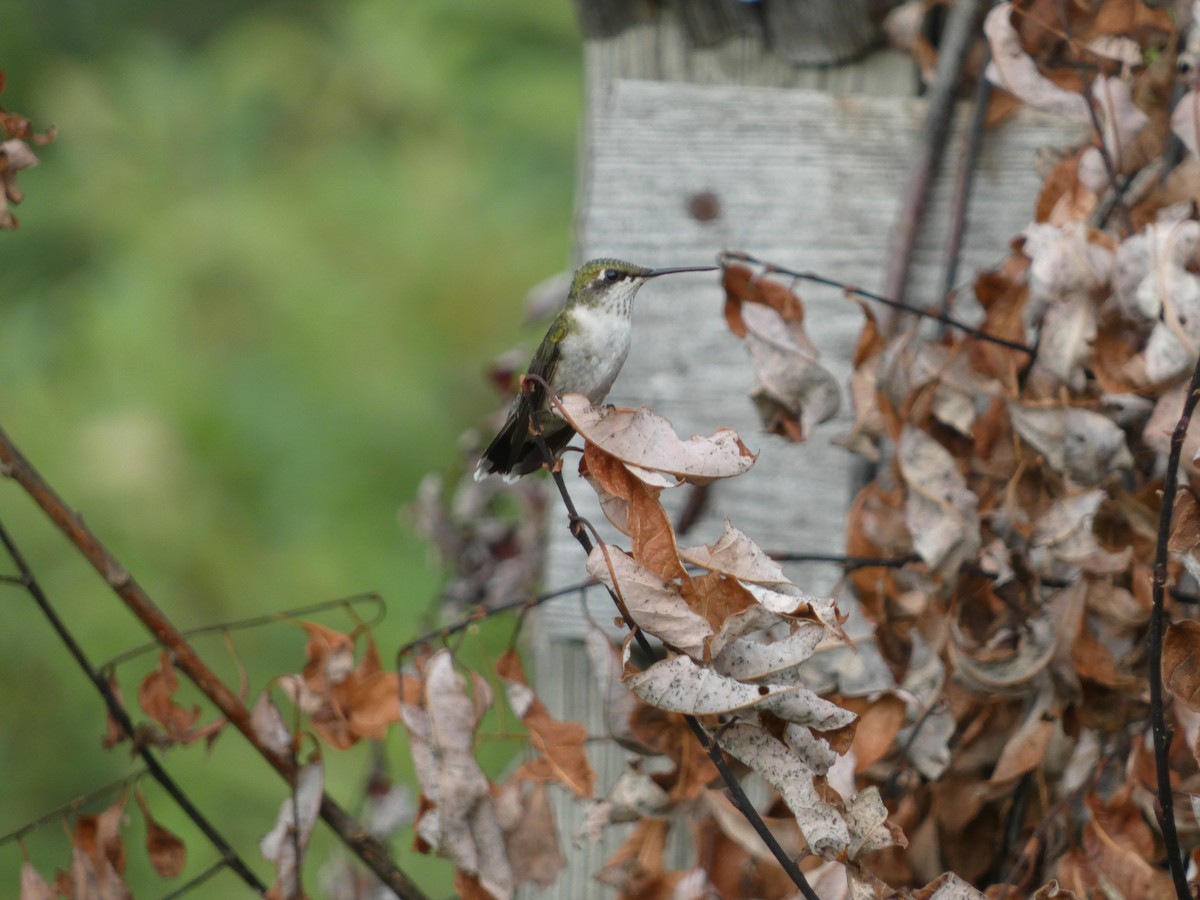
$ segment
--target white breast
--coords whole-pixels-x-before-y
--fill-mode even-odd
[[[603,401],[620,371],[631,345],[631,321],[630,316],[593,307],[579,306],[572,310],[576,325],[574,332],[564,339],[557,371],[554,378],[559,393],[575,392],[585,394],[594,405]]]

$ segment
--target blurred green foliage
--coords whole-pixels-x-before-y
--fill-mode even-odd
[[[421,626],[438,584],[424,551],[397,516],[424,472],[454,467],[458,434],[496,403],[480,379],[483,362],[516,339],[525,289],[567,264],[582,54],[569,3],[470,1],[283,4],[17,3],[7,6],[0,55],[9,82],[0,104],[59,130],[38,168],[21,174],[20,230],[0,235],[0,423],[181,627],[190,627],[368,590],[383,592],[391,614],[376,633],[385,659]],[[0,637],[1,833],[130,770],[125,750],[101,751],[102,706],[21,591],[8,589]],[[0,483],[0,516],[95,662],[142,641],[143,632],[14,486]],[[198,747],[170,751],[167,761],[208,814],[269,880],[256,841],[273,823],[284,788],[233,736],[223,736],[209,757]],[[267,678],[302,665],[301,629],[280,625],[235,638],[256,695]],[[213,854],[152,785],[144,785],[156,816],[186,837],[191,875],[213,862]],[[69,862],[60,827],[50,826],[26,840],[33,859],[46,875]],[[353,806],[368,755],[329,759],[331,792]],[[402,838],[398,859],[435,894],[450,891],[446,868],[413,855]],[[129,875],[139,896],[169,891],[131,850]],[[20,853],[12,844],[0,848],[0,894],[15,895]],[[152,654],[118,672],[127,700],[153,662]],[[236,684],[237,668],[218,638],[199,645]],[[190,896],[240,896],[239,882],[223,874]],[[463,650],[482,654],[508,635],[470,635]],[[397,734],[388,754],[402,777],[406,755]],[[490,764],[501,766],[514,747],[497,743]]]

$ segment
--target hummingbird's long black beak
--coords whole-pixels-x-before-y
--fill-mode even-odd
[[[690,267],[675,267],[652,269],[642,277],[651,278],[663,275],[679,273],[693,272],[714,271],[720,267],[714,266],[694,266]]]

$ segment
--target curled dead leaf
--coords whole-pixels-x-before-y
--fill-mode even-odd
[[[720,429],[710,437],[694,436],[685,441],[677,436],[668,420],[645,408],[633,409],[591,405],[584,395],[568,394],[561,398],[562,411],[569,422],[585,439],[626,464],[635,475],[642,477],[642,469],[656,474],[644,476],[648,483],[661,487],[661,474],[669,475],[677,481],[701,484],[742,474],[752,467],[757,458],[731,429]]]

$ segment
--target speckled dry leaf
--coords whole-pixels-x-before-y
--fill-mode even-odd
[[[671,659],[659,661],[643,671],[627,678],[626,683],[643,701],[660,708],[695,715],[731,714],[748,712],[756,709],[768,711],[782,719],[824,731],[850,726],[855,720],[854,714],[800,686],[783,686],[767,684],[746,684],[696,664],[690,657],[681,655]]]
[[[728,616],[711,643],[712,665],[718,673],[744,681],[761,679],[798,666],[810,657],[817,646],[827,635],[825,627],[818,622],[792,620],[771,612],[759,604],[746,610]]]
[[[520,770],[523,777],[539,780],[554,779],[580,797],[592,797],[595,789],[595,774],[588,759],[585,747],[588,736],[587,729],[579,722],[558,720],[554,718],[530,688],[519,659],[514,650],[509,650],[501,656],[496,665],[497,673],[504,682],[510,705],[529,731],[530,743],[539,755],[537,759],[523,765]]]
[[[434,653],[426,663],[422,706],[403,705],[402,720],[408,730],[410,750],[426,803],[416,823],[417,836],[469,875],[478,877],[484,888],[500,899],[512,896],[513,880],[491,795],[490,784],[474,757],[474,732],[492,697],[488,683],[473,673],[474,698],[467,695],[464,680],[455,672],[449,651]]]
[[[145,824],[147,853],[153,867],[159,876],[166,878],[176,878],[183,870],[186,864],[187,851],[186,846],[181,839],[154,819],[142,794],[139,790],[136,794],[136,800],[143,815]]]
[[[1095,239],[1097,233],[1092,231],[1082,222],[1074,222],[1061,226],[1035,222],[1024,229],[1022,253],[1030,259],[1029,280],[1033,317],[1040,320],[1045,305],[1063,303],[1076,298],[1088,298],[1095,291],[1105,286],[1112,272],[1115,253]]]
[[[845,618],[840,612],[834,598],[809,595],[804,593],[793,585],[782,590],[777,590],[747,581],[744,586],[754,599],[771,611],[780,614],[798,617],[811,617],[822,623],[836,639],[850,643],[842,627]]]
[[[977,552],[981,543],[977,497],[967,486],[955,460],[945,448],[925,432],[912,426],[905,426],[897,445],[897,463],[908,488],[905,504],[905,522],[913,538],[914,549],[931,568],[944,573],[953,573]]]
[[[969,883],[953,872],[947,872],[918,890],[912,892],[912,900],[985,900],[988,896],[975,888]]]
[[[846,803],[844,816],[850,835],[847,857],[853,860],[873,851],[895,846],[902,849],[908,846],[908,842],[900,828],[888,819],[888,811],[876,786],[870,786],[857,794]]]
[[[1188,619],[1170,624],[1165,635],[1162,653],[1162,675],[1167,686],[1181,702],[1194,711],[1200,711],[1200,622]]]
[[[777,791],[796,818],[796,823],[813,853],[831,859],[846,850],[850,842],[849,828],[839,812],[827,803],[813,783],[813,773],[786,744],[757,727],[741,723],[736,723],[719,731],[718,741],[725,751],[755,771]]]
[[[1070,121],[1088,125],[1091,121],[1086,99],[1076,93],[1060,88],[1040,73],[1035,62],[1023,49],[1019,36],[1011,22],[1013,3],[997,4],[985,19],[984,31],[992,50],[992,60],[985,71],[988,80],[1018,97],[1029,105],[1058,115]]]
[[[282,801],[275,826],[261,840],[259,846],[263,855],[276,869],[276,883],[272,888],[273,896],[283,900],[297,900],[304,896],[299,877],[300,869],[312,830],[318,816],[323,795],[323,766],[318,763],[311,763],[299,768],[292,794]]]
[[[767,585],[791,585],[780,566],[773,560],[750,538],[725,519],[722,535],[711,545],[680,549],[680,556],[687,561],[706,569],[723,573],[741,580]]]
[[[712,437],[694,436],[685,441],[678,437],[667,420],[644,408],[593,407],[583,395],[567,394],[561,400],[566,417],[576,431],[611,455],[634,467],[634,475],[641,469],[668,474],[682,481],[699,484],[743,474],[753,466],[756,457],[741,441],[735,431],[720,428]]]
[[[1124,431],[1108,417],[1094,411],[1073,407],[1037,407],[1009,401],[1009,410],[1014,430],[1041,455],[1052,469],[1083,485],[1094,485],[1115,471],[1130,469],[1134,462],[1126,443]]]
[[[601,545],[594,548],[587,561],[587,572],[618,592],[638,627],[685,653],[703,657],[705,642],[714,632],[704,617],[693,611],[677,588],[640,564],[622,550],[611,545]]]

